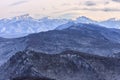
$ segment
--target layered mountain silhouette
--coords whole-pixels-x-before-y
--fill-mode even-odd
[[[0,20],[0,36],[5,34],[9,34],[12,30],[15,37],[17,32],[21,34],[23,33],[24,37],[15,38],[14,39],[12,34],[12,38],[4,38],[0,37],[0,80],[119,80],[120,78],[120,44],[120,30],[118,29],[113,28],[114,24],[116,24],[115,26],[119,27],[119,20],[112,19],[105,21],[102,22],[94,21],[88,18],[84,17],[85,16],[75,19],[77,20],[53,19],[44,18],[42,19],[34,19],[28,15],[24,15],[22,16],[17,17],[10,19],[5,20],[7,19]],[[106,28],[108,24],[110,27]],[[7,29],[6,26],[10,26]],[[27,32],[27,36],[25,36],[26,34]],[[109,23],[111,23],[111,27],[110,24]],[[23,31],[25,32],[20,32]],[[35,34],[30,34],[33,33]]]
[[[64,28],[60,30],[58,29],[50,31],[33,34],[27,35],[29,36],[19,38],[11,39],[6,39],[2,38],[0,41],[0,64],[2,64],[6,61],[13,55],[17,52],[20,51],[26,50],[27,49],[34,50],[34,51],[46,53],[51,54],[57,54],[63,51],[68,50],[73,50],[87,53],[92,54],[103,56],[114,57],[118,57],[116,56],[120,51],[120,30],[118,29],[113,29],[105,28],[101,26],[93,24],[78,23],[69,26],[68,24],[67,28]]]

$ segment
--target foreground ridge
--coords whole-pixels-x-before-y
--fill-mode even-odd
[[[13,57],[11,57],[9,61],[0,67],[0,74],[3,74],[1,75],[0,76],[0,80],[3,80],[14,79],[18,77],[30,76],[35,77],[47,77],[51,79],[60,80],[89,80],[87,79],[92,80],[119,80],[120,64],[120,59],[114,58],[103,57],[80,52],[68,50],[69,51],[65,51],[59,54],[50,54],[40,53],[32,51],[27,51],[29,50],[25,51],[24,51],[16,53]]]

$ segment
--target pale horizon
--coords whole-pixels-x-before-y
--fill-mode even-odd
[[[120,19],[120,9],[119,4],[120,6],[120,0],[83,0],[69,0],[69,2],[64,0],[59,0],[61,1],[55,0],[24,0],[3,0],[5,1],[1,1],[0,6],[0,11],[1,9],[0,15],[0,19],[4,18],[8,18],[16,16],[24,15],[25,14],[29,14],[34,18],[50,17],[53,18],[59,18],[74,19],[81,16],[85,16],[91,19],[99,21],[100,20],[106,20],[110,18],[115,18]]]

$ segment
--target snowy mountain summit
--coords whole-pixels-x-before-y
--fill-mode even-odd
[[[1,19],[0,22],[0,37],[11,38],[17,37],[21,37],[32,33],[37,33],[43,31],[53,30],[54,29],[58,26],[67,22],[67,20],[61,19],[52,19],[46,18],[36,19],[32,18],[29,14],[24,14],[26,15],[23,15],[11,18],[12,19]]]
[[[40,19],[36,19],[32,18],[29,14],[25,14],[25,15],[18,16],[8,19],[1,19],[0,22],[0,37],[8,38],[12,38],[21,37],[25,36],[29,34],[41,32],[46,31],[53,30],[59,27],[64,28],[66,25],[63,24],[69,23],[69,26],[74,24],[75,23],[84,23],[88,24],[90,23],[104,26],[108,28],[115,28],[120,29],[120,20],[117,20],[113,18],[108,20],[99,22],[91,19],[84,16],[83,16],[76,18],[76,20],[59,19],[51,19],[47,17],[42,18]]]
[[[80,16],[82,17],[78,17],[75,21],[77,23],[96,23],[98,22],[91,19],[84,16]]]

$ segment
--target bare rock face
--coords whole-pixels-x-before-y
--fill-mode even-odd
[[[34,78],[40,78],[35,80],[43,80],[41,78],[47,77],[48,78],[58,80],[95,80],[119,80],[120,76],[119,77],[120,71],[120,59],[110,58],[97,56],[79,52],[73,51],[66,51],[59,54],[55,54],[49,55],[51,54],[40,53],[32,51],[27,50],[27,51],[20,52],[16,53],[13,57],[11,57],[9,61],[0,67],[0,80],[7,80],[11,79],[16,80],[34,80]],[[30,77],[25,77],[28,76]],[[30,78],[31,77],[33,78]]]

